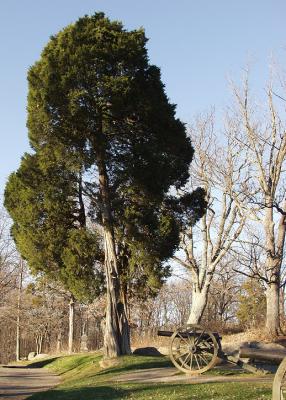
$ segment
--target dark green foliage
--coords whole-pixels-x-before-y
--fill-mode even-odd
[[[104,262],[102,249],[99,247],[100,239],[97,234],[86,229],[74,229],[70,231],[66,246],[63,250],[62,259],[65,266],[64,273],[67,285],[76,298],[80,300],[92,300],[99,295],[103,287],[102,263]]]
[[[5,194],[5,205],[14,221],[12,233],[21,255],[28,260],[30,267],[34,273],[44,272],[53,280],[58,280],[80,300],[90,300],[96,297],[102,288],[102,269],[100,265],[103,261],[103,254],[101,248],[101,242],[96,232],[92,232],[85,227],[81,225],[82,217],[79,202],[79,183],[76,174],[72,174],[61,165],[46,162],[41,169],[41,156],[26,154],[23,158],[20,167],[17,172],[11,175],[7,184]]]
[[[188,166],[194,153],[191,144],[186,136],[184,125],[175,116],[175,107],[169,104],[160,79],[160,72],[157,67],[149,65],[145,46],[146,40],[143,30],[128,32],[117,22],[111,22],[101,14],[82,18],[78,22],[66,28],[51,40],[42,53],[42,58],[29,70],[29,85],[28,126],[31,145],[37,151],[48,143],[58,141],[77,155],[77,159],[81,157],[86,167],[95,165],[98,146],[106,145],[107,165],[111,188],[122,193],[131,188],[139,194],[142,189],[150,195],[160,197],[169,190],[171,185],[180,186],[185,183],[188,176]],[[99,138],[98,131],[102,124],[104,138]]]
[[[175,106],[169,103],[157,67],[149,64],[146,47],[146,39],[143,29],[127,32],[119,22],[112,22],[100,12],[89,17],[85,16],[53,36],[43,51],[40,60],[29,69],[28,124],[30,143],[36,154],[25,156],[19,171],[11,176],[6,191],[6,205],[14,221],[13,233],[20,251],[34,270],[42,269],[57,274],[60,266],[60,276],[77,295],[85,288],[85,283],[77,284],[77,277],[89,276],[91,264],[102,259],[97,238],[87,229],[81,231],[82,222],[89,218],[95,223],[102,225],[102,211],[103,203],[98,181],[98,167],[100,156],[107,173],[112,223],[118,250],[119,266],[123,283],[143,291],[143,286],[156,290],[169,273],[169,267],[164,264],[175,250],[179,241],[179,229],[187,212],[195,220],[201,215],[204,205],[202,192],[175,198],[170,196],[170,189],[174,192],[185,185],[189,176],[189,167],[193,154],[193,149],[182,122],[175,115]],[[16,202],[19,193],[20,205]]]

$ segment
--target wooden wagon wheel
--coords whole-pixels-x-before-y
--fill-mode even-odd
[[[200,374],[210,369],[215,365],[218,353],[219,345],[214,335],[199,325],[188,325],[184,328],[181,328],[175,331],[171,337],[169,349],[170,358],[175,367],[184,372],[190,374]]]
[[[272,400],[285,400],[286,398],[286,357],[285,357],[280,364],[275,375],[273,383],[272,398]]]

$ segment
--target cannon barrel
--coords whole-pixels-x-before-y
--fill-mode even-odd
[[[240,358],[249,358],[254,360],[271,361],[278,364],[282,361],[285,356],[286,358],[286,348],[285,350],[281,349],[281,350],[260,349],[252,348],[244,346],[240,348],[239,355]]]
[[[193,337],[199,338],[203,340],[207,340],[209,337],[210,336],[206,333],[202,332],[196,332],[198,333],[192,332],[180,332],[182,331],[178,332],[177,333],[176,337],[186,338]],[[170,337],[175,333],[172,331],[163,331],[159,330],[157,333],[158,336],[169,337]],[[213,334],[217,340],[220,340],[221,338],[217,332],[214,332]]]
[[[157,333],[158,336],[170,337],[172,336],[174,332],[170,331],[163,331],[159,330]]]

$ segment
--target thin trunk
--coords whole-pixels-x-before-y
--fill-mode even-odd
[[[56,349],[56,353],[59,353],[61,351],[62,337],[62,332],[61,329],[58,333],[57,338]]]
[[[280,287],[279,300],[279,310],[280,322],[283,323],[284,323],[285,319],[284,299],[285,295],[285,287],[284,285],[281,289]]]
[[[42,333],[39,337],[39,343],[38,354],[41,354],[42,352],[43,337]]]
[[[74,328],[74,308],[75,304],[74,297],[72,296],[69,303],[69,324],[68,343],[68,353],[71,354],[72,354],[73,350],[73,346]]]
[[[274,337],[278,335],[279,333],[280,328],[279,323],[279,285],[277,282],[273,282],[268,285],[266,291],[266,329],[269,334]]]
[[[125,318],[120,320],[121,341],[121,346],[123,350],[123,354],[131,354],[130,341],[130,329],[127,317],[129,312],[128,311],[127,289],[127,287],[126,283],[123,287],[121,291],[121,302],[123,307],[123,311],[125,316]]]
[[[36,336],[35,340],[36,342],[36,354],[40,354],[40,334],[39,334],[37,335]]]
[[[16,331],[16,361],[19,361],[20,359],[20,341],[21,337],[20,328],[21,305],[22,291],[23,271],[24,265],[23,260],[20,260],[20,276],[18,292],[17,307],[17,312]]]

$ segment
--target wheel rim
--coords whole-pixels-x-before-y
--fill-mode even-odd
[[[286,398],[286,358],[284,358],[279,366],[277,370],[274,378],[273,385],[272,399],[275,400],[285,400]]]
[[[171,338],[169,350],[171,360],[175,367],[184,372],[190,374],[200,374],[210,369],[216,362],[218,351],[218,344],[214,335],[199,325],[187,325],[186,327],[180,328],[174,332]]]

